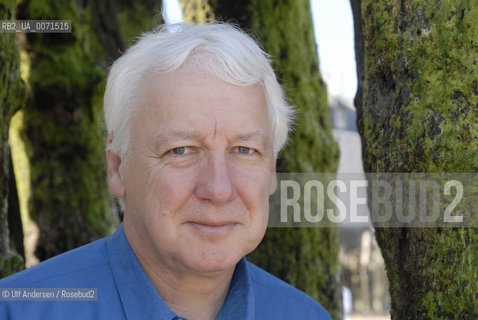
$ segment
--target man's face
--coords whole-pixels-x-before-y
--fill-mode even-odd
[[[164,267],[179,272],[200,273],[232,269],[241,257],[255,249],[261,240],[267,227],[269,195],[275,190],[275,160],[273,152],[271,123],[267,109],[266,99],[261,85],[241,87],[227,83],[208,73],[195,70],[193,66],[186,65],[168,74],[153,76],[146,81],[142,93],[146,101],[138,109],[131,123],[131,149],[126,160],[120,166],[121,188],[111,187],[116,196],[125,195],[125,231],[135,252],[140,251]]]

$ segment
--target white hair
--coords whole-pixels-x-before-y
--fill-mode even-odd
[[[287,104],[283,91],[272,69],[269,55],[264,52],[251,37],[236,27],[229,24],[216,22],[202,25],[178,24],[160,26],[152,32],[143,34],[137,43],[128,49],[112,66],[108,77],[104,99],[104,108],[105,120],[108,133],[113,139],[108,148],[124,159],[130,147],[130,121],[140,100],[138,93],[143,79],[148,73],[165,74],[175,70],[183,65],[187,61],[199,61],[196,65],[218,77],[222,80],[235,85],[245,86],[259,83],[263,86],[272,123],[274,156],[276,156],[285,144],[292,124],[293,108]]]

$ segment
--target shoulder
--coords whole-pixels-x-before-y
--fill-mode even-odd
[[[52,287],[59,284],[62,287],[72,286],[76,283],[85,288],[85,280],[88,278],[98,279],[98,276],[109,269],[106,255],[105,238],[64,253],[47,260],[35,266],[0,280],[0,287],[8,288],[9,287]]]
[[[315,319],[332,320],[327,311],[317,302],[306,294],[251,263],[247,262],[251,280],[254,288],[254,295],[256,302],[256,312],[262,319],[269,318],[273,315],[278,319],[300,319],[308,317]]]
[[[16,296],[21,298],[0,303],[0,319],[84,319],[107,318],[124,319],[123,311],[106,253],[105,238],[54,257],[26,270],[0,280],[0,286],[2,293],[11,287],[11,297],[15,291],[24,292],[14,288],[26,288],[30,291],[42,288],[54,289],[61,293],[63,289],[96,289],[94,301],[64,301],[60,299],[51,301],[22,299],[21,293]],[[104,297],[108,297],[108,302],[103,304]]]

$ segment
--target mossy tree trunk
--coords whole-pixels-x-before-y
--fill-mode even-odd
[[[35,252],[38,259],[43,260],[112,233],[118,221],[110,208],[111,204],[106,181],[102,111],[102,97],[107,69],[131,42],[130,38],[151,29],[155,22],[160,23],[163,19],[154,17],[160,14],[160,4],[152,0],[132,1],[128,0],[118,1],[62,1],[24,0],[20,6],[20,19],[59,19],[72,21],[72,34],[27,34],[26,50],[30,61],[30,75],[28,80],[30,89],[27,105],[24,111],[24,136],[31,168],[31,194],[29,211],[32,218],[38,225],[40,233]]]
[[[24,138],[30,163],[31,181],[31,195],[29,209],[32,219],[37,223],[40,233],[34,253],[41,261],[109,234],[114,226],[114,216],[110,213],[104,156],[104,139],[102,134],[101,99],[99,86],[104,77],[104,54],[97,37],[91,28],[92,22],[92,15],[88,7],[81,7],[77,1],[52,1],[33,0],[23,2],[21,8],[22,19],[51,20],[60,19],[72,21],[72,33],[28,33],[26,49],[30,58],[29,95],[27,104],[24,110]],[[87,2],[80,3],[86,6]]]
[[[363,97],[356,100],[359,117],[358,121],[363,147],[363,161],[366,172],[478,172],[478,2],[455,0],[417,0],[403,1],[383,0],[379,1],[367,0],[357,1],[351,0],[356,20],[363,30],[356,34],[357,48],[363,47],[363,57],[357,56],[360,86],[363,90]],[[478,319],[478,228],[430,228],[426,229],[410,228],[396,229],[376,228],[376,236],[386,263],[392,302],[391,319]]]
[[[118,15],[121,35],[126,49],[133,44],[136,38],[144,32],[151,31],[156,26],[164,23],[164,21],[161,13],[162,9],[162,2],[158,0],[108,0],[114,2]],[[105,11],[103,16],[108,17],[109,15],[108,11]],[[89,0],[93,2],[96,0]]]
[[[25,89],[22,81],[20,77],[20,72],[19,51],[16,38],[14,33],[2,33],[0,35],[0,128],[1,132],[0,137],[0,278],[23,269],[23,261],[19,256],[11,253],[9,239],[8,214],[9,205],[12,208],[15,204],[9,202],[9,196],[16,190],[9,190],[11,172],[10,153],[8,143],[8,136],[10,120],[14,112],[24,104],[25,93]],[[16,1],[12,0],[0,0],[0,20],[13,20],[15,16],[15,9]]]
[[[24,235],[21,216],[20,209],[20,204],[19,200],[15,174],[14,172],[12,154],[10,154],[9,165],[9,171],[8,202],[8,226],[9,234],[10,248],[14,253],[20,255],[25,261],[24,239]]]
[[[314,36],[309,0],[256,0],[240,1],[210,0],[216,19],[236,22],[244,29],[252,32],[258,36],[266,51],[274,57],[276,71],[290,101],[298,110],[295,132],[285,150],[281,153],[278,165],[278,172],[335,172],[338,165],[339,149],[332,135],[332,128],[328,109],[326,85],[321,78]],[[338,236],[336,228],[310,229],[269,229],[260,247],[249,256],[250,260],[307,293],[320,302],[329,312],[333,318],[340,318],[341,310],[340,264],[338,258]]]
[[[214,14],[208,0],[179,0],[180,5],[182,10],[183,18],[184,21],[187,22],[203,23],[210,22],[214,20]]]

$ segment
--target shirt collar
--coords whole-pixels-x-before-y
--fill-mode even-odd
[[[126,317],[128,319],[134,320],[139,319],[152,319],[171,320],[176,316],[160,297],[152,284],[144,272],[129,244],[124,232],[122,223],[113,235],[108,240],[106,244],[109,263],[119,293]]]
[[[144,272],[128,242],[123,229],[123,224],[121,224],[115,233],[108,240],[106,244],[109,263],[116,286],[118,290],[127,319],[151,319],[172,320],[177,316],[165,303],[158,294],[156,290]],[[254,299],[251,281],[247,263],[245,258],[242,258],[236,266],[228,295],[217,319],[229,319],[233,320],[238,319],[253,319],[254,311]]]

